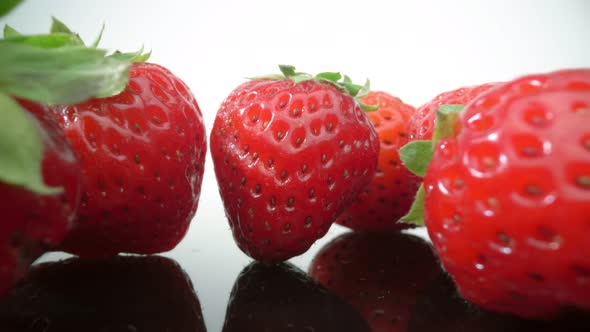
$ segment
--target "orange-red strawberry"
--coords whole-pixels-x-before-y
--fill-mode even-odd
[[[379,136],[380,146],[378,167],[375,176],[365,190],[361,193],[350,207],[338,218],[337,223],[355,230],[369,230],[374,231],[403,229],[411,226],[411,224],[397,222],[405,214],[410,207],[421,180],[407,169],[400,161],[398,150],[408,142],[408,134],[409,120],[415,109],[398,98],[382,91],[371,91],[359,100],[368,105],[379,105],[378,109],[367,113]]]
[[[189,89],[178,77],[159,65],[148,63],[135,63],[129,71],[129,82],[125,90],[119,94],[108,98],[97,98],[73,105],[53,107],[54,114],[78,156],[82,166],[82,195],[78,218],[62,246],[64,251],[83,256],[107,256],[122,252],[148,254],[166,251],[174,248],[184,236],[197,208],[201,187],[206,151],[206,135],[201,112],[194,97]]]
[[[19,100],[20,105],[27,110],[33,125],[34,129],[41,138],[43,149],[41,164],[41,173],[43,182],[48,186],[62,189],[53,193],[39,193],[24,187],[0,181],[0,297],[4,295],[14,282],[24,275],[30,264],[44,252],[56,247],[63,239],[73,220],[80,196],[79,190],[80,184],[80,169],[78,161],[60,129],[50,119],[47,108],[29,101]],[[0,112],[8,111],[0,108]],[[20,165],[25,168],[29,165]],[[36,134],[31,131],[30,135]]]
[[[253,258],[271,263],[285,260],[305,252],[315,241],[326,233],[334,221],[371,180],[376,170],[379,144],[376,132],[354,97],[366,88],[352,84],[347,78],[340,83],[340,73],[324,73],[314,76],[296,73],[292,67],[282,66],[283,76],[251,80],[237,87],[222,104],[217,114],[211,134],[210,148],[220,192],[234,237],[239,248]]]

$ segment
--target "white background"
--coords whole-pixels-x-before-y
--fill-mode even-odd
[[[209,131],[218,106],[234,87],[248,77],[275,72],[279,63],[296,65],[299,70],[315,73],[319,71],[342,71],[360,83],[370,77],[374,89],[388,91],[417,106],[441,92],[465,85],[506,80],[525,74],[569,67],[590,67],[590,1],[581,0],[473,1],[344,1],[300,0],[296,1],[178,0],[129,1],[119,0],[84,1],[80,0],[26,0],[24,4],[0,21],[27,33],[47,31],[51,15],[58,17],[89,42],[97,35],[103,22],[107,25],[101,47],[131,51],[143,45],[154,52],[151,61],[168,67],[191,87],[202,109]],[[186,238],[177,249],[166,255],[177,259],[193,279],[209,331],[221,331],[227,298],[236,275],[250,261],[234,246],[217,190],[211,162],[208,158],[199,210]],[[292,260],[305,269],[308,261],[328,238],[313,246],[308,255]],[[342,232],[342,227],[332,227],[331,234]]]

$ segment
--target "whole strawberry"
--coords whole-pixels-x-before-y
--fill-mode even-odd
[[[590,243],[585,239],[590,219],[590,69],[573,69],[523,77],[504,84],[473,100],[460,115],[451,112],[441,115],[435,131],[435,150],[424,179],[425,197],[425,223],[442,262],[457,284],[459,292],[468,300],[488,309],[526,317],[547,318],[557,314],[564,307],[576,307],[590,311]]]
[[[440,94],[430,101],[418,108],[410,120],[409,131],[410,140],[428,140],[432,138],[432,134],[435,126],[436,114],[440,106],[452,104],[461,105],[465,105],[478,96],[499,84],[497,83],[486,83],[481,85],[467,86],[445,92]]]
[[[123,93],[107,98],[97,98],[73,105],[54,107],[53,112],[79,158],[82,166],[82,195],[78,218],[61,248],[65,251],[82,256],[108,256],[121,252],[149,254],[171,250],[182,239],[197,209],[201,186],[206,152],[206,135],[202,115],[195,99],[187,86],[177,77],[161,66],[149,63],[134,63],[129,72],[129,82]]]
[[[19,100],[19,105],[25,110],[31,124],[31,131],[27,131],[26,135],[37,135],[41,138],[42,152],[40,164],[41,179],[46,189],[34,188],[6,182],[0,179],[0,242],[0,298],[25,273],[31,263],[43,253],[57,246],[63,239],[73,220],[79,199],[80,169],[77,159],[62,133],[49,117],[47,108],[36,103]],[[3,114],[9,114],[7,109],[0,109]],[[29,168],[28,164],[19,167]],[[6,152],[4,145],[1,150]],[[6,143],[1,138],[0,143]]]
[[[376,170],[379,145],[376,132],[354,96],[368,89],[350,83],[347,77],[339,83],[340,73],[324,73],[312,76],[295,72],[293,67],[281,66],[284,75],[252,80],[237,87],[222,104],[217,114],[211,134],[211,152],[220,192],[235,240],[240,249],[252,258],[270,263],[282,261],[305,252],[315,241],[326,233],[334,221],[370,181]]]
[[[378,167],[374,178],[364,191],[357,198],[352,205],[338,218],[337,223],[355,230],[364,231],[396,230],[411,227],[409,223],[398,223],[399,218],[403,216],[409,209],[421,180],[408,170],[400,161],[398,150],[408,142],[408,128],[409,120],[415,110],[412,106],[406,104],[399,99],[385,92],[377,91],[371,91],[360,99],[364,104],[380,106],[377,110],[366,113],[376,130],[379,137],[380,145]]]
[[[425,241],[415,236],[397,232],[381,232],[377,233],[353,232],[341,235],[322,248],[314,258],[309,269],[310,275],[320,283],[353,306],[366,320],[374,332],[406,331],[411,310],[420,293],[430,285],[442,271],[431,246]]]

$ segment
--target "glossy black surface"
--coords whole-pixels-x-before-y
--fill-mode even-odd
[[[214,238],[196,243],[196,233],[189,234],[186,240],[174,250],[161,256],[129,256],[98,260],[65,259],[65,254],[53,253],[41,259],[10,296],[0,303],[0,332],[113,331],[225,331],[454,331],[590,331],[590,320],[586,314],[571,313],[555,321],[526,321],[511,316],[488,312],[466,302],[459,297],[450,279],[441,269],[422,230],[413,231],[419,236],[408,234],[386,234],[376,235],[352,234],[340,227],[334,227],[329,234],[307,253],[279,266],[269,267],[252,261],[241,253],[232,242],[226,242],[222,249]],[[324,271],[318,273],[320,262]]]
[[[201,312],[200,305],[189,278],[173,260],[157,256],[141,257],[119,256],[106,259],[88,260],[73,258],[57,262],[49,262],[35,266],[17,288],[13,290],[11,296],[0,304],[0,330],[5,331],[133,331],[159,331],[200,332],[206,330]]]

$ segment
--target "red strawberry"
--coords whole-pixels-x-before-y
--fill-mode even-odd
[[[206,151],[206,136],[202,115],[195,99],[189,89],[181,80],[159,65],[147,63],[135,63],[130,70],[128,86],[124,91],[113,97],[89,100],[75,105],[56,107],[53,112],[78,155],[82,165],[82,195],[79,216],[61,249],[82,256],[104,256],[124,252],[148,254],[170,250],[182,239],[196,211],[200,192]]]
[[[3,331],[44,331],[48,332],[77,331],[95,332],[112,331],[152,331],[197,332],[206,331],[199,302],[190,279],[175,261],[164,257],[152,256],[141,257],[133,256],[115,256],[104,259],[86,259],[74,258],[57,262],[45,263],[32,267],[29,273],[0,305],[0,325]]]
[[[404,103],[398,98],[384,92],[371,91],[360,100],[367,105],[379,105],[378,110],[367,113],[379,136],[380,146],[378,167],[375,176],[370,184],[357,198],[353,205],[349,208],[338,218],[337,223],[355,230],[369,230],[373,231],[386,230],[394,230],[408,228],[412,224],[398,223],[399,218],[405,214],[410,207],[421,180],[402,165],[397,151],[408,142],[408,123],[410,118],[415,110],[412,106]]]
[[[371,180],[376,170],[379,142],[372,125],[353,97],[361,87],[350,84],[348,80],[338,83],[339,74],[323,73],[315,77],[296,73],[292,67],[282,67],[285,77],[252,80],[237,87],[222,104],[217,114],[211,136],[211,151],[220,192],[234,237],[239,248],[254,259],[271,263],[285,260],[305,252],[315,241],[326,233],[334,221]]]
[[[500,86],[477,98],[467,105],[457,124],[450,123],[458,132],[444,137],[437,144],[424,180],[425,195],[425,223],[443,264],[455,280],[462,295],[467,299],[488,309],[528,317],[546,318],[556,314],[564,305],[590,310],[590,243],[585,237],[590,226],[590,68],[526,76]]]
[[[285,263],[269,266],[259,262],[254,262],[243,269],[237,279],[231,292],[224,324],[223,332],[261,331],[286,332],[290,331],[341,332],[356,332],[371,331],[364,319],[349,305],[323,287],[299,269],[289,263]]]
[[[321,249],[310,265],[310,275],[330,290],[344,299],[360,312],[370,325],[372,331],[406,331],[411,308],[416,301],[418,294],[430,284],[442,271],[430,244],[419,238],[408,234],[383,232],[381,233],[348,233],[340,236]]]
[[[61,192],[53,194],[37,193],[26,188],[6,183],[0,182],[0,242],[0,296],[4,295],[7,291],[25,272],[31,263],[45,251],[55,247],[63,240],[74,216],[79,201],[80,171],[79,165],[71,148],[57,126],[49,119],[47,108],[32,102],[20,100],[20,105],[27,110],[43,142],[43,155],[41,165],[42,179],[47,186],[54,187],[61,187]]]
[[[410,140],[428,140],[432,138],[437,111],[441,105],[452,104],[465,105],[478,96],[499,84],[497,83],[487,83],[485,84],[463,87],[450,91],[442,93],[435,97],[434,99],[418,108],[410,120],[410,127],[409,132]]]

